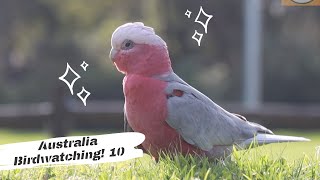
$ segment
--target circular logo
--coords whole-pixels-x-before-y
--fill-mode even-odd
[[[304,4],[309,3],[314,0],[290,0],[292,1],[299,4]]]

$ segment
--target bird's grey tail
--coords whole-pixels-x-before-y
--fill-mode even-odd
[[[250,125],[256,129],[258,135],[259,133],[262,134],[273,134],[273,132],[265,127],[259,124],[252,122],[248,122]]]
[[[250,138],[246,140],[239,145],[242,147],[247,147],[251,145],[253,143],[259,145],[274,143],[289,142],[304,142],[309,141],[311,140],[303,137],[288,136],[269,134],[257,134],[255,137],[251,138]]]

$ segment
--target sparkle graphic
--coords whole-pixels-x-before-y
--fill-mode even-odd
[[[72,69],[68,63],[67,64],[67,65],[65,73],[61,76],[58,78],[62,81],[66,83],[69,88],[70,91],[73,96],[73,88],[74,84],[77,80],[81,78],[79,74],[78,74]],[[76,76],[72,81],[71,83],[64,78],[68,75],[68,74],[70,71]]]
[[[189,19],[190,17],[192,12],[187,9],[187,12],[186,10],[185,14]]]
[[[82,86],[82,88],[81,92],[77,93],[77,95],[82,101],[85,107],[86,105],[86,100],[90,95],[91,93],[88,91]],[[83,97],[84,92],[85,94]]]
[[[200,9],[198,14],[194,22],[196,22],[200,24],[204,27],[205,31],[206,34],[207,32],[207,27],[209,22],[213,16],[206,13],[204,11],[201,5],[200,8]],[[199,20],[199,18],[202,14],[203,15],[207,17],[207,19],[205,23]]]
[[[86,70],[86,68],[90,65],[88,64],[84,61],[83,62],[80,66],[84,69],[85,72]]]
[[[203,36],[203,34],[197,32],[199,31],[195,30],[195,32],[192,37],[192,39],[196,40],[198,44],[199,47],[201,44],[201,40]]]

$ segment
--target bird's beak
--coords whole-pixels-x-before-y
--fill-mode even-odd
[[[109,57],[114,63],[114,59],[117,52],[118,51],[112,48],[109,55]]]

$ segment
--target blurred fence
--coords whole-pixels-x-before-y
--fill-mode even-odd
[[[26,104],[6,104],[0,105],[0,127],[3,128],[35,129],[48,129],[54,137],[65,136],[70,129],[80,129],[103,130],[117,130],[122,131],[123,127],[123,102],[118,101],[114,102],[98,102],[100,101],[89,102],[85,108],[82,103],[72,101],[68,101],[63,105],[49,102]]]
[[[53,136],[64,136],[71,129],[83,129],[106,130],[111,129],[121,131],[123,126],[123,101],[88,101],[86,107],[78,101],[67,101],[62,104],[46,102],[30,104],[14,104],[0,105],[0,127],[13,128],[22,128],[41,129],[46,128],[51,131]],[[254,110],[246,110],[241,104],[231,103],[226,103],[221,106],[229,111],[244,115],[248,120],[260,123],[270,128],[297,128],[301,129],[320,128],[320,105],[299,105],[277,104],[265,104]]]

